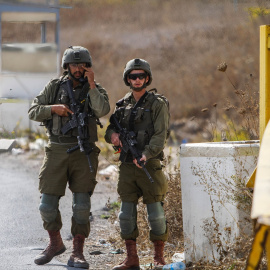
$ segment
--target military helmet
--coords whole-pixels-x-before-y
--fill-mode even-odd
[[[149,63],[143,59],[139,59],[137,58],[132,60],[130,60],[126,65],[123,74],[123,79],[126,85],[128,86],[130,85],[127,80],[127,75],[133,70],[143,70],[149,75],[149,79],[147,83],[145,85],[147,86],[151,84],[152,80],[152,74]]]
[[[62,67],[63,69],[67,69],[67,64],[70,63],[86,63],[88,68],[92,66],[92,60],[89,52],[86,48],[79,46],[69,46],[65,51],[62,58]]]

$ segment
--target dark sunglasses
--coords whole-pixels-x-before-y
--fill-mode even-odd
[[[147,76],[147,74],[145,73],[139,73],[135,74],[130,74],[129,73],[128,78],[132,80],[136,80],[138,78],[141,80],[146,78]]]

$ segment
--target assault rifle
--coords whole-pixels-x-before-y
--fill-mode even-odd
[[[71,108],[70,108],[73,112],[72,116],[71,114],[71,119],[67,124],[62,127],[61,131],[64,135],[70,130],[76,127],[77,127],[78,131],[78,135],[77,137],[78,141],[78,145],[68,149],[67,152],[69,154],[79,149],[80,149],[81,152],[84,152],[88,160],[89,167],[91,172],[93,172],[93,169],[92,164],[90,158],[90,153],[92,152],[93,148],[91,148],[89,141],[88,120],[88,113],[84,111],[82,113],[81,110],[81,105],[76,102],[72,88],[72,81],[68,79],[67,84],[67,88],[69,97],[71,101]]]
[[[110,122],[116,127],[117,131],[120,134],[119,138],[122,144],[122,147],[119,146],[120,150],[121,150],[120,155],[120,161],[124,161],[124,155],[125,157],[129,150],[132,156],[134,160],[135,158],[137,162],[140,166],[141,166],[152,184],[154,182],[151,176],[147,170],[143,161],[140,161],[142,154],[136,149],[137,139],[136,141],[136,136],[134,131],[127,131],[124,127],[123,129],[114,114],[112,114],[110,118]]]

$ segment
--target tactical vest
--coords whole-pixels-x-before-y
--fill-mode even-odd
[[[152,114],[151,108],[153,103],[158,97],[153,93],[148,92],[141,105],[134,110],[134,105],[131,103],[132,93],[128,93],[123,99],[119,100],[116,104],[116,113],[115,111],[116,116],[119,120],[120,125],[130,131],[132,130],[135,132],[136,136],[137,143],[136,148],[141,152],[144,150],[145,146],[149,144],[150,140],[154,133],[154,126],[151,114]],[[162,159],[164,155],[162,151],[158,156],[153,158]],[[131,121],[129,120],[134,119]]]
[[[84,112],[84,111],[88,113],[88,128],[89,132],[90,142],[95,142],[98,140],[97,133],[97,129],[96,118],[93,112],[89,107],[90,99],[88,94],[89,88],[89,84],[85,83],[81,89],[76,89],[74,92],[75,99],[80,105],[80,112]],[[62,138],[64,142],[64,139],[70,137],[74,137],[74,140],[78,135],[78,131],[76,127],[66,133],[65,135],[62,134],[61,129],[70,119],[70,117],[66,117],[60,116],[56,114],[52,114],[52,121],[47,128],[52,137],[58,136],[60,143]],[[60,82],[56,83],[59,89],[56,93],[55,99],[53,104],[66,104],[70,109],[71,102],[68,94],[67,85],[67,79],[61,80],[60,78]]]

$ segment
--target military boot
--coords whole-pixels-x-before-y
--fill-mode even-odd
[[[166,264],[165,262],[163,252],[164,254],[164,241],[158,240],[154,241],[153,241],[155,249],[154,258],[154,264],[155,268],[153,269],[162,269],[165,264]]]
[[[125,260],[119,265],[115,266],[112,270],[140,270],[139,263],[139,259],[137,254],[136,245],[136,241],[132,240],[125,240],[126,247],[127,251],[127,256]]]
[[[72,267],[88,269],[89,268],[89,264],[86,261],[83,254],[83,250],[85,238],[85,236],[78,234],[73,238],[73,250],[71,255],[68,261],[68,265]]]
[[[34,262],[38,265],[42,265],[47,263],[51,261],[54,256],[62,254],[66,249],[66,248],[63,243],[62,240],[60,233],[60,231],[48,231],[50,239],[50,242],[46,249],[35,258]]]

